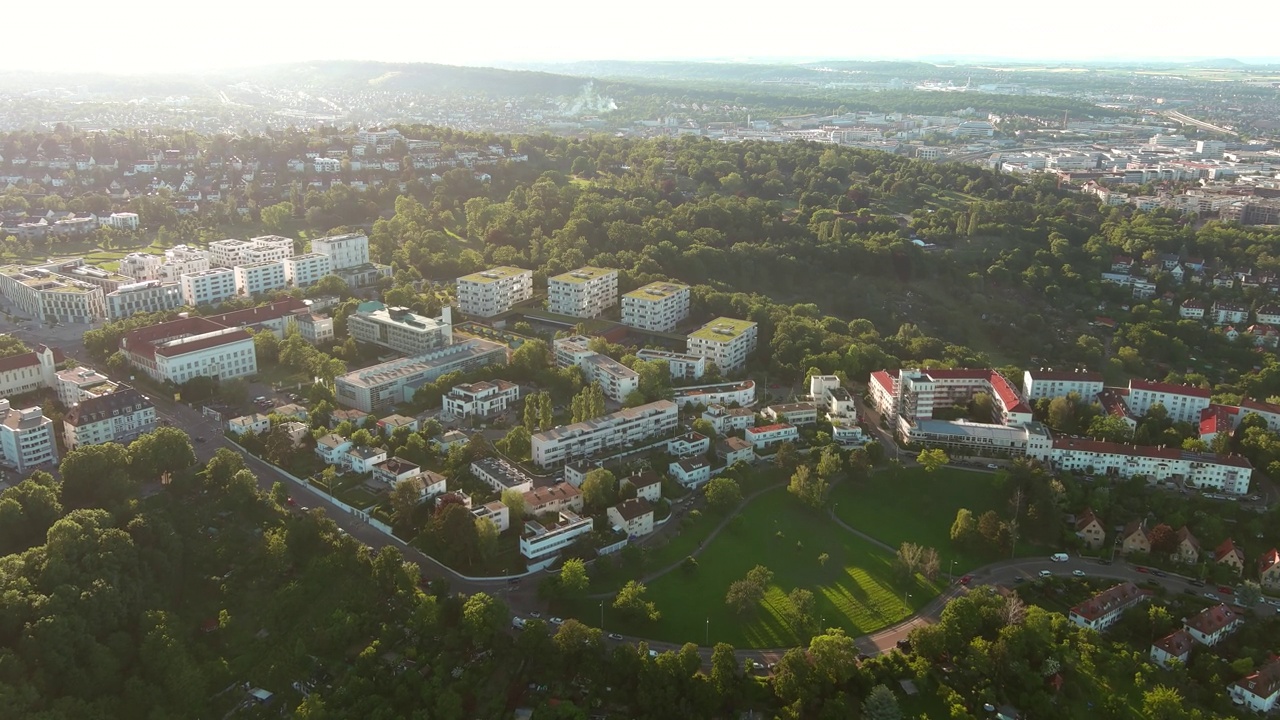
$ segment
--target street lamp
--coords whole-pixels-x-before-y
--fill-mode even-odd
[[[706,620],[706,646],[708,647],[710,646],[709,637],[709,616]]]
[[[604,631],[604,603],[603,599],[600,603],[600,628],[603,633]]]
[[[954,557],[951,562],[950,572],[949,573],[950,577],[954,582],[954,568],[956,561]]]

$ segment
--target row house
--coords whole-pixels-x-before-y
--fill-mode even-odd
[[[1070,609],[1069,619],[1077,625],[1102,632],[1118,621],[1124,611],[1148,599],[1149,594],[1132,583],[1126,582],[1115,586],[1098,594],[1082,603]]]
[[[1201,644],[1212,647],[1225,639],[1243,624],[1243,617],[1224,602],[1210,607],[1185,620],[1184,627],[1194,640]]]
[[[602,452],[633,446],[675,430],[678,425],[678,408],[674,402],[662,400],[632,408],[627,408],[597,419],[556,428],[535,434],[531,441],[533,462],[541,467],[547,467],[575,459],[590,457]]]
[[[1071,437],[1053,438],[1050,450],[1028,447],[1027,456],[1050,464],[1056,469],[1089,474],[1099,474],[1111,477],[1144,477],[1150,482],[1177,481],[1206,490],[1220,491],[1235,495],[1244,495],[1248,493],[1253,471],[1251,464],[1242,456],[1192,452],[1170,447],[1139,446]]]

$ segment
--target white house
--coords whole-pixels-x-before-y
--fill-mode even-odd
[[[1228,686],[1229,694],[1233,702],[1260,713],[1270,713],[1280,698],[1280,660],[1273,659],[1254,672]]]
[[[695,488],[710,480],[710,465],[704,458],[686,458],[671,462],[668,467],[668,471],[671,477],[685,487]]]
[[[1231,607],[1224,603],[1218,603],[1185,620],[1184,625],[1185,629],[1196,642],[1208,646],[1214,646],[1226,638],[1242,625],[1244,621],[1242,616],[1235,612]]]
[[[392,457],[374,465],[373,470],[373,478],[393,487],[404,481],[422,476],[421,468],[416,464],[398,457]]]
[[[637,350],[635,354],[638,360],[653,361],[662,361],[667,363],[671,378],[678,380],[697,380],[702,378],[707,368],[707,360],[704,356],[644,348]]]
[[[504,532],[510,528],[510,511],[509,507],[499,501],[493,501],[472,509],[472,513],[476,520],[487,519],[494,523],[499,533]]]
[[[1099,593],[1088,600],[1070,609],[1069,619],[1081,627],[1087,627],[1101,632],[1116,622],[1124,611],[1148,599],[1148,593],[1130,582],[1126,582]]]
[[[83,397],[71,406],[63,418],[63,434],[65,446],[69,450],[82,446],[112,442],[127,444],[141,435],[156,429],[156,415],[154,405],[136,390],[127,386],[121,386],[114,392]]]
[[[345,464],[353,472],[359,474],[372,473],[375,466],[387,460],[387,451],[381,448],[360,446],[351,448],[347,451]]]
[[[251,296],[261,294],[286,287],[285,263],[282,259],[274,261],[265,261],[244,265],[238,265],[233,268],[237,294]]]
[[[811,425],[817,423],[817,407],[812,403],[805,402],[772,405],[765,407],[761,412],[762,416],[771,422],[781,422],[799,426]]]
[[[329,257],[331,269],[339,269],[362,266],[371,262],[367,236],[362,234],[344,234],[316,239],[311,241],[311,251]]]
[[[607,509],[607,517],[612,527],[622,531],[630,538],[641,538],[653,532],[654,508],[648,500],[640,498],[633,498],[622,502]]]
[[[635,371],[605,355],[597,353],[589,348],[589,338],[578,335],[554,340],[554,353],[556,362],[559,367],[567,367],[576,366],[582,370],[586,382],[599,384],[605,396],[619,403],[625,402],[628,396],[639,388],[639,375]]]
[[[228,430],[236,435],[257,434],[270,430],[271,424],[268,416],[258,413],[254,413],[249,415],[233,418],[228,421]]]
[[[747,408],[730,408],[717,404],[712,404],[702,413],[701,418],[708,421],[719,435],[726,435],[737,430],[744,430],[755,424],[755,413]]]
[[[352,442],[348,439],[333,433],[329,433],[318,440],[315,449],[316,453],[326,465],[337,466],[344,466],[346,454],[352,448]]]
[[[620,485],[629,485],[635,488],[637,497],[645,499],[652,503],[657,503],[662,499],[661,477],[651,470],[625,477],[620,480]]]
[[[766,450],[783,442],[795,442],[799,437],[798,429],[792,425],[783,423],[747,428],[744,433],[745,440],[753,445],[756,452]]]
[[[1179,317],[1186,319],[1190,319],[1201,320],[1205,318],[1206,310],[1205,302],[1192,298],[1182,302],[1179,307]]]
[[[728,467],[738,462],[753,462],[755,458],[753,445],[741,438],[731,436],[720,440],[717,444],[717,453]]]
[[[1185,629],[1179,629],[1152,643],[1150,654],[1151,660],[1162,667],[1167,668],[1169,661],[1175,659],[1185,666],[1189,658],[1191,652],[1196,642]]]
[[[488,417],[505,411],[519,398],[519,385],[502,380],[497,380],[492,382],[481,382],[454,386],[442,399],[442,410],[444,414],[456,418],[475,417]]]
[[[561,482],[554,485],[548,486],[534,487],[523,493],[525,512],[530,515],[539,515],[552,512],[557,513],[566,510],[574,512],[581,512],[583,508],[583,500],[581,492],[568,482]]]
[[[526,521],[519,545],[521,554],[529,561],[535,563],[555,557],[563,550],[573,544],[580,537],[594,531],[594,522],[590,517],[584,518],[570,511],[561,511],[557,522],[549,526],[533,521]]]
[[[1168,413],[1169,418],[1175,422],[1197,423],[1199,419],[1200,412],[1209,406],[1211,394],[1209,390],[1192,386],[1135,379],[1131,379],[1128,392],[1125,401],[1130,413],[1139,416],[1146,415],[1155,404],[1162,404]]]
[[[235,270],[231,268],[214,268],[208,270],[182,274],[179,279],[179,285],[184,303],[191,306],[210,305],[217,305],[236,296],[236,277]]]
[[[756,383],[749,378],[741,381],[708,385],[688,386],[674,389],[673,400],[682,408],[696,405],[710,407],[714,405],[738,405],[746,408],[754,405],[756,397]]]
[[[668,454],[680,458],[705,455],[710,447],[710,439],[696,432],[691,431],[668,440]]]
[[[1076,371],[1056,371],[1051,369],[1025,370],[1023,381],[1023,395],[1028,400],[1049,399],[1066,396],[1072,393],[1078,393],[1083,402],[1089,402],[1104,389],[1103,376],[1099,373]]]
[[[58,458],[54,422],[44,415],[41,406],[34,406],[24,409],[13,409],[9,399],[0,399],[0,465],[16,470],[19,475],[25,474],[33,468],[46,464],[57,464]]]

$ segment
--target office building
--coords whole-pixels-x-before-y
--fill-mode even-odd
[[[256,356],[252,336],[241,327],[226,327],[207,318],[191,317],[158,324],[129,332],[121,340],[121,348],[131,365],[141,370],[159,382],[171,381],[178,385],[197,377],[206,377],[222,380],[253,375],[257,373]]]
[[[585,458],[648,441],[674,431],[678,425],[678,409],[674,402],[663,400],[632,408],[627,408],[594,420],[559,427],[533,435],[531,441],[533,462],[541,467],[555,466],[570,460]]]
[[[368,236],[361,234],[343,234],[316,239],[311,241],[311,252],[327,256],[330,260],[331,268],[335,270],[355,267],[371,263]]]
[[[102,285],[90,281],[88,277],[73,277],[63,274],[65,268],[79,260],[53,262],[38,266],[7,265],[0,268],[0,294],[6,297],[24,314],[44,322],[52,320],[62,323],[89,323],[106,317],[105,291]],[[122,283],[106,283],[113,291]],[[125,283],[129,280],[120,276]]]
[[[533,295],[532,271],[514,267],[502,266],[457,278],[457,297],[461,311],[468,315],[480,317],[491,317],[506,312],[517,304],[531,299]]]
[[[339,404],[367,412],[381,411],[405,401],[406,392],[411,399],[413,389],[425,382],[432,382],[448,372],[463,372],[487,365],[506,364],[509,355],[505,345],[478,339],[469,340],[413,357],[394,360],[351,372],[336,378],[336,393]]]
[[[638,329],[656,332],[671,332],[688,317],[690,308],[690,289],[687,285],[666,281],[652,283],[622,295],[622,323]]]
[[[42,408],[37,406],[19,410],[11,407],[10,399],[0,399],[0,463],[22,475],[36,467],[47,464],[57,464],[58,458],[53,422],[43,415]]]
[[[618,270],[608,269],[586,266],[548,279],[548,310],[553,313],[584,318],[595,318],[617,303],[617,290]]]
[[[333,271],[331,256],[320,253],[313,252],[286,258],[283,263],[286,284],[291,287],[307,287],[314,284]]]
[[[231,268],[215,268],[208,270],[180,276],[179,283],[184,304],[194,307],[205,305],[215,306],[236,296],[237,291],[235,271]]]
[[[714,320],[687,336],[687,353],[702,356],[713,362],[724,374],[734,373],[744,369],[748,355],[755,350],[757,344],[758,328],[755,322],[722,317]]]
[[[361,304],[353,314],[348,317],[347,328],[351,337],[358,341],[378,345],[408,355],[417,355],[453,344],[451,307],[443,307],[441,318],[431,318],[418,315],[403,307],[387,307],[380,302],[369,301]]]
[[[66,448],[70,450],[82,446],[114,442],[125,445],[142,435],[155,429],[157,420],[154,405],[136,389],[121,385],[115,392],[84,398],[77,404],[71,405],[63,420],[63,436]]]

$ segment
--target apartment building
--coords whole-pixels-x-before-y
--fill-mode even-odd
[[[291,287],[307,287],[314,284],[333,271],[332,258],[326,254],[315,252],[285,258],[283,264],[286,284]]]
[[[517,304],[531,299],[533,295],[532,271],[516,267],[500,266],[458,278],[457,283],[457,294],[459,306],[462,312],[470,316],[491,317],[506,312]]]
[[[1194,424],[1199,422],[1201,411],[1209,406],[1211,394],[1209,390],[1191,386],[1134,379],[1129,383],[1129,391],[1125,399],[1125,403],[1132,414],[1139,416],[1146,415],[1155,404],[1162,404],[1168,413],[1169,418],[1175,422],[1185,422]]]
[[[207,316],[205,319],[223,327],[252,327],[256,332],[269,331],[282,340],[286,332],[301,319],[309,315],[308,301],[290,297],[268,304],[220,314]]]
[[[670,462],[668,466],[668,473],[673,480],[685,487],[692,488],[697,488],[709,481],[711,476],[709,462],[702,458],[691,457],[677,460]]]
[[[706,371],[707,363],[707,358],[697,355],[650,349],[639,349],[635,354],[638,360],[653,361],[662,361],[667,363],[672,380],[697,380],[702,378]]]
[[[742,407],[736,408],[730,408],[720,404],[710,404],[702,414],[701,418],[710,422],[718,435],[726,435],[737,430],[744,430],[755,424],[755,414],[751,409]]]
[[[680,283],[660,281],[651,283],[625,294],[621,298],[623,324],[639,329],[657,332],[671,332],[688,317],[690,309],[690,287]]]
[[[699,433],[691,431],[669,439],[667,445],[667,453],[679,458],[705,455],[710,450],[710,439]]]
[[[901,426],[933,418],[935,409],[965,406],[979,393],[986,393],[993,401],[993,422],[1013,426],[1032,422],[1031,408],[1022,400],[1012,384],[997,371],[989,369],[934,369],[924,370],[902,369],[895,375],[885,371],[872,372],[869,388],[872,405],[883,415],[900,422],[899,429],[904,435],[907,431]]]
[[[209,246],[209,260],[212,267],[232,267],[263,262],[281,262],[294,255],[294,240],[286,237],[270,235],[257,237],[246,240],[229,239],[212,242]]]
[[[442,399],[442,415],[454,418],[479,417],[489,417],[505,411],[519,398],[520,385],[502,380],[498,380],[491,382],[481,382],[454,386]]]
[[[413,389],[426,382],[433,382],[443,375],[452,372],[463,372],[488,365],[505,364],[508,359],[508,351],[505,345],[478,339],[471,339],[413,357],[393,360],[350,372],[335,379],[336,393],[339,404],[366,412],[381,411],[412,398]]]
[[[817,421],[817,407],[812,403],[803,403],[787,403],[767,406],[761,411],[761,415],[771,422],[779,422],[799,426],[814,425]]]
[[[85,398],[77,404],[71,405],[63,419],[63,436],[65,445],[68,450],[83,446],[114,442],[125,445],[143,434],[153,431],[157,423],[155,409],[152,403],[134,388],[122,385],[116,392]]]
[[[920,420],[905,426],[904,440],[928,447],[936,447],[964,454],[998,453],[1012,457],[1031,456],[1040,456],[1048,454],[1052,439],[1048,431],[1038,423],[1026,423],[1016,426],[988,423],[975,423],[963,420],[953,421]]]
[[[561,511],[557,522],[550,525],[544,525],[536,521],[526,521],[519,543],[521,555],[531,563],[539,563],[555,558],[559,552],[573,544],[579,537],[591,533],[594,528],[594,522],[590,517],[584,518],[571,511]]]
[[[381,482],[393,488],[398,484],[422,476],[422,471],[420,466],[402,458],[394,456],[375,465],[373,469],[373,479]]]
[[[587,382],[599,384],[605,396],[619,403],[623,403],[629,394],[639,389],[639,376],[636,372],[607,356],[597,353],[589,348],[589,339],[579,335],[554,340],[554,354],[557,365],[561,367],[577,366],[581,369]]]
[[[64,407],[69,407],[88,398],[114,393],[120,388],[104,375],[92,369],[81,366],[75,368],[56,372],[53,389],[58,400]]]
[[[55,388],[57,384],[57,366],[66,360],[61,350],[39,345],[35,351],[7,357],[0,359],[0,397],[11,397],[28,393],[44,388]]]
[[[1203,610],[1195,615],[1185,620],[1184,627],[1196,642],[1211,647],[1218,644],[1242,625],[1244,621],[1243,617],[1225,603],[1220,603]]]
[[[9,399],[0,399],[0,465],[13,469],[20,475],[24,475],[32,469],[47,464],[57,464],[58,458],[53,422],[43,414],[41,407],[35,406],[24,409],[13,408]]]
[[[510,527],[510,510],[506,505],[499,501],[494,501],[472,509],[472,513],[476,520],[480,520],[485,519],[493,522],[499,533],[506,532]]]
[[[1126,582],[1115,586],[1098,594],[1082,603],[1070,609],[1069,619],[1077,625],[1102,632],[1119,620],[1124,611],[1148,599],[1149,594],[1132,583]]]
[[[586,266],[548,279],[548,310],[553,313],[584,318],[595,318],[618,303],[618,270]]]
[[[559,427],[533,435],[531,444],[534,463],[542,468],[562,464],[569,460],[590,457],[607,451],[625,448],[674,431],[678,425],[678,408],[674,402],[663,400],[631,408],[627,408],[594,420]]]
[[[144,253],[130,253],[119,261],[119,273],[138,281],[158,280],[169,282],[177,282],[181,275],[199,272],[210,269],[211,265],[208,252],[186,245],[178,245],[165,251],[163,256]]]
[[[440,319],[418,315],[403,307],[387,307],[380,302],[370,301],[361,304],[353,314],[348,317],[347,328],[351,337],[358,341],[378,345],[406,355],[417,355],[451,345],[453,341],[451,307],[444,307]]]
[[[178,385],[197,377],[210,377],[217,380],[249,376],[257,373],[256,357],[253,340],[249,333],[240,327],[229,328],[205,318],[193,317],[158,324],[129,332],[121,340],[121,348],[131,365],[141,370],[159,382],[171,381]]]
[[[744,432],[744,439],[752,445],[755,451],[763,451],[785,442],[796,442],[799,438],[798,429],[794,426],[784,423],[774,424],[747,428]]]
[[[583,500],[580,490],[567,482],[561,482],[553,485],[534,487],[524,492],[523,499],[526,513],[535,516],[553,512],[558,513],[562,511],[582,512],[583,506]]]
[[[1057,371],[1050,369],[1024,371],[1023,386],[1023,396],[1029,401],[1067,396],[1072,393],[1077,393],[1084,402],[1089,402],[1103,390],[1104,382],[1101,373],[1077,371]]]
[[[1142,476],[1152,482],[1177,481],[1203,490],[1218,491],[1233,495],[1247,495],[1249,490],[1253,469],[1248,460],[1241,456],[1191,452],[1172,447],[1140,446],[1071,437],[1054,438],[1048,451],[1028,448],[1027,456],[1052,464],[1055,469],[1123,478]]]
[[[724,462],[726,466],[731,466],[738,462],[754,462],[755,458],[753,445],[740,437],[729,436],[717,442],[716,448],[717,454]]]
[[[149,280],[122,286],[105,295],[106,316],[108,320],[118,320],[142,313],[166,312],[183,306],[184,300],[180,284],[176,282],[167,282],[159,280]]]
[[[236,290],[239,295],[254,296],[286,287],[284,260],[270,260],[238,265],[233,268]]]
[[[183,303],[190,306],[217,305],[236,296],[237,292],[236,274],[233,268],[214,268],[212,269],[180,276],[179,282]]]
[[[744,407],[754,406],[756,399],[756,384],[752,379],[733,382],[675,388],[673,392],[673,400],[682,408],[700,405],[708,407],[715,405],[736,405]]]
[[[645,499],[637,497],[625,501],[607,509],[607,517],[612,527],[625,533],[628,538],[641,538],[653,532],[654,509],[652,503]]]
[[[65,276],[59,271],[73,261],[58,261],[40,266],[7,265],[0,268],[0,294],[6,297],[25,315],[44,321],[54,320],[63,323],[89,323],[106,316],[105,293],[103,287],[83,278]],[[119,287],[117,282],[112,289]]]
[[[744,369],[748,355],[757,348],[758,328],[756,322],[720,317],[710,322],[687,336],[687,350],[689,354],[702,356],[713,362],[724,374],[734,373]]]
[[[368,236],[361,234],[343,234],[316,239],[311,241],[311,253],[328,256],[332,270],[357,267],[371,263]]]

